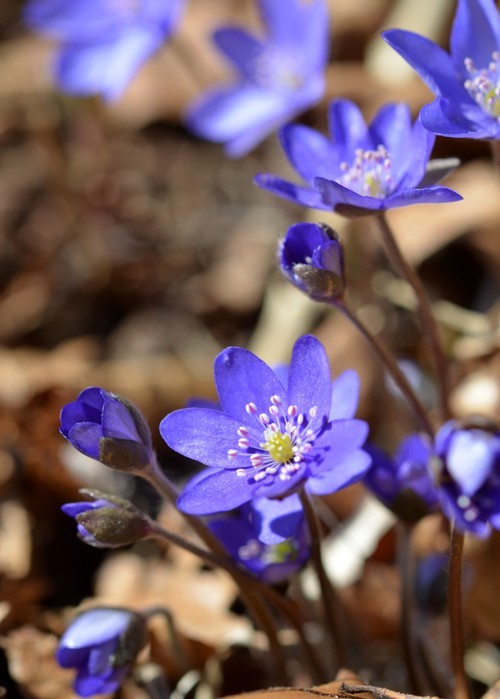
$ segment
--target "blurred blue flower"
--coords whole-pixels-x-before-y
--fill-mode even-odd
[[[146,421],[138,409],[125,398],[98,387],[89,387],[81,392],[75,401],[65,406],[61,412],[61,433],[75,448],[87,456],[118,470],[131,471],[143,468],[149,464],[153,455],[151,437]]]
[[[280,244],[279,256],[281,269],[284,274],[295,286],[315,300],[322,301],[331,301],[342,296],[345,286],[345,279],[344,258],[341,242],[331,228],[324,224],[305,223],[293,224],[288,230]]]
[[[493,0],[459,0],[450,38],[450,54],[427,38],[408,31],[395,29],[384,32],[383,37],[416,71],[436,96],[436,100],[422,109],[420,116],[423,126],[433,132],[444,136],[489,139],[498,139],[500,135],[500,15]]]
[[[446,515],[456,522],[456,526],[463,531],[468,531],[480,537],[486,537],[493,527],[500,530],[500,429],[483,421],[470,419],[469,424],[453,420],[446,423],[439,431],[435,438],[434,456],[431,462],[438,484],[441,503]]]
[[[133,660],[145,644],[147,638],[144,617],[125,609],[109,608],[102,607],[90,609],[83,612],[74,619],[61,637],[56,653],[56,659],[63,668],[75,668],[77,673],[74,683],[75,692],[80,696],[84,697],[113,692],[119,688],[128,673]]]
[[[232,27],[221,28],[214,33],[213,39],[217,47],[240,75],[236,83],[211,89],[191,106],[186,115],[186,123],[195,134],[212,141],[226,143],[226,154],[232,157],[238,157],[248,152],[279,126],[315,104],[321,97],[326,86],[323,73],[328,56],[328,18],[325,0],[257,0],[267,31],[267,36],[262,40],[242,28]]]
[[[329,117],[332,141],[305,125],[289,124],[280,130],[280,141],[291,164],[305,181],[306,185],[295,184],[270,174],[257,175],[254,183],[278,196],[307,207],[335,211],[347,216],[367,215],[393,208],[420,203],[440,203],[460,200],[461,196],[452,190],[435,184],[457,165],[458,161],[428,161],[436,138],[417,121],[412,125],[408,106],[404,104],[392,104],[382,107],[368,128],[358,107],[349,100],[334,100],[330,106]]]
[[[393,459],[372,444],[364,446],[372,458],[371,465],[363,479],[363,483],[388,507],[403,519],[412,521],[418,519],[437,507],[439,500],[437,489],[433,479],[429,464],[432,453],[432,445],[427,436],[414,434],[403,440]]]
[[[286,387],[270,367],[249,351],[231,346],[219,354],[215,361],[215,378],[221,409],[189,408],[178,410],[167,416],[160,425],[161,434],[171,448],[210,467],[186,486],[178,501],[178,508],[191,514],[210,514],[231,510],[257,497],[283,498],[304,486],[312,493],[323,494],[336,491],[360,479],[371,461],[362,448],[368,429],[365,422],[352,419],[357,403],[359,383],[353,371],[339,377],[332,388],[328,358],[321,343],[312,336],[303,336],[294,346]]]
[[[217,537],[233,559],[248,571],[263,582],[272,584],[285,581],[306,564],[310,556],[310,545],[308,531],[303,510],[297,494],[281,500],[272,500],[265,498],[257,498],[241,507],[234,513],[221,515],[209,522],[208,526]]]
[[[29,0],[24,9],[24,21],[33,30],[56,39],[61,45],[56,59],[55,72],[57,82],[63,90],[76,95],[90,95],[99,94],[108,100],[118,99],[144,61],[158,49],[175,28],[185,0]]]

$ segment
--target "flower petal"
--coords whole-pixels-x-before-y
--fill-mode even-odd
[[[349,215],[349,210],[351,210],[353,215],[367,215],[379,210],[386,208],[384,204],[385,200],[361,195],[334,181],[319,177],[315,179],[315,185],[320,194],[324,203],[337,212]]]
[[[353,370],[346,370],[333,381],[330,413],[329,417],[331,421],[353,418],[356,412],[359,400],[360,382],[358,374]]]
[[[56,38],[66,41],[92,39],[107,35],[120,24],[117,12],[110,9],[111,4],[101,3],[98,9],[95,3],[85,0],[72,0],[70,4],[65,0],[32,0],[24,5],[23,20],[27,25]]]
[[[238,477],[235,473],[223,470],[210,471],[205,478],[196,478],[196,482],[191,486],[189,482],[177,500],[177,507],[183,512],[194,515],[206,515],[229,511],[251,500],[256,486],[248,484],[247,479],[243,477]]]
[[[328,15],[325,0],[310,0],[306,3],[301,0],[289,0],[285,3],[281,0],[259,0],[259,8],[271,40],[282,46],[288,46],[295,54],[299,47],[307,47],[305,58],[310,66],[318,68],[324,65],[327,59],[328,43]]]
[[[412,127],[410,111],[408,105],[404,103],[386,105],[380,109],[369,126],[370,135],[375,147],[381,144],[385,146],[389,152],[394,163],[397,164],[406,158],[408,151],[408,143],[410,139]]]
[[[492,473],[495,459],[495,450],[491,447],[496,442],[500,441],[492,435],[488,440],[482,432],[462,430],[456,432],[453,436],[448,450],[446,462],[447,468],[451,476],[458,484],[462,492],[468,496],[473,496]]]
[[[255,531],[260,541],[268,545],[272,545],[280,543],[296,535],[299,527],[304,519],[304,513],[300,500],[297,495],[292,495],[281,500],[273,500],[265,498],[255,498],[252,502],[252,518]]]
[[[347,161],[349,164],[354,158],[354,151],[358,148],[366,149],[375,147],[378,144],[373,144],[369,132],[362,114],[356,104],[349,100],[343,99],[339,99],[331,102],[329,109],[329,127],[333,142],[338,152],[338,158],[339,162]]]
[[[315,476],[327,471],[338,466],[353,452],[360,448],[364,443],[368,434],[368,426],[366,422],[355,419],[350,420],[340,420],[330,423],[327,430],[315,441],[314,450],[323,456],[322,461],[317,465],[313,463],[310,466],[311,475]]]
[[[401,156],[395,172],[395,178],[398,183],[396,190],[409,189],[419,186],[425,175],[428,163],[435,140],[435,134],[425,128],[418,118],[412,128],[406,143],[406,154]]]
[[[371,457],[365,451],[357,450],[344,459],[340,464],[333,468],[316,476],[310,477],[307,482],[306,490],[316,495],[326,495],[337,491],[361,479],[368,469],[371,463]]]
[[[63,407],[60,418],[61,420],[60,432],[67,438],[70,430],[77,422],[91,422],[100,423],[101,419],[101,414],[104,401],[103,393],[99,387],[91,387],[82,391],[74,402],[70,403]]]
[[[124,439],[138,442],[142,442],[141,438],[137,430],[136,425],[129,410],[124,404],[111,394],[108,394],[104,402],[102,413],[102,431],[104,436]]]
[[[331,206],[323,201],[320,193],[313,189],[292,183],[270,174],[259,174],[254,177],[254,182],[257,186],[270,192],[275,195],[299,205],[322,210],[331,210]]]
[[[269,366],[250,351],[236,347],[229,347],[221,352],[216,358],[214,365],[215,380],[221,406],[227,415],[247,425],[250,419],[245,406],[250,403],[256,404],[258,413],[267,412],[270,405],[270,400],[273,395],[279,396],[284,404],[286,404],[286,392],[283,386]]]
[[[101,94],[108,100],[117,100],[141,65],[162,43],[164,36],[161,31],[152,31],[150,27],[133,27],[121,33],[119,37],[112,37],[104,41],[86,44],[77,43],[64,45],[58,57],[56,72],[59,84],[70,93],[81,95]]]
[[[450,39],[450,46],[452,58],[456,69],[459,73],[465,76],[466,72],[464,65],[464,61],[467,57],[472,59],[477,69],[487,68],[492,58],[492,53],[500,49],[500,16],[493,0],[459,0],[452,28]]]
[[[454,202],[462,200],[462,196],[453,190],[442,186],[433,186],[435,187],[412,189],[397,192],[386,199],[385,200],[385,208],[388,209],[416,204],[431,203],[443,203]]]
[[[289,124],[281,129],[279,135],[280,141],[290,163],[306,182],[313,186],[315,177],[319,176],[334,179],[341,174],[338,153],[329,140],[317,131],[301,124]]]
[[[500,126],[497,119],[488,115],[471,99],[467,97],[468,102],[454,102],[440,97],[432,103],[423,107],[421,111],[420,118],[424,127],[439,135],[450,137],[484,139],[500,138]]]
[[[427,38],[406,30],[392,29],[382,33],[384,40],[406,60],[419,75],[432,91],[439,95],[443,94],[451,99],[460,100],[467,94],[465,89],[457,79],[454,65],[449,55],[439,46]]]
[[[170,447],[181,454],[208,466],[233,470],[243,465],[245,467],[249,465],[248,457],[243,457],[230,458],[227,451],[237,447],[238,437],[237,431],[242,421],[229,416],[218,410],[198,408],[187,408],[175,411],[166,416],[160,424],[160,433]],[[244,458],[244,464],[240,461]]]
[[[66,649],[83,649],[108,642],[124,633],[131,621],[133,614],[127,610],[115,609],[95,608],[97,609],[88,610],[76,617],[61,637],[59,645]]]
[[[262,54],[265,49],[264,43],[241,27],[221,27],[213,33],[212,38],[217,47],[244,77],[251,79],[255,71],[254,66],[254,62],[258,56]]]
[[[311,425],[316,425],[328,416],[331,404],[331,380],[329,362],[323,345],[312,335],[307,335],[300,338],[294,345],[289,372],[288,391],[288,404],[297,406],[298,412],[304,414],[308,420],[309,410],[314,407],[317,411],[317,418],[309,420]]]
[[[88,422],[80,422],[70,429],[67,438],[75,448],[87,456],[94,459],[99,460],[100,451],[99,448],[99,442],[103,435],[101,425]]]

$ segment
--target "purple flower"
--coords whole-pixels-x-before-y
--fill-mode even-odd
[[[255,182],[258,186],[302,206],[326,210],[334,210],[346,216],[355,216],[371,214],[385,210],[420,203],[440,203],[460,200],[461,196],[452,190],[435,184],[458,163],[450,160],[428,162],[435,138],[418,120],[412,125],[408,107],[404,104],[392,104],[382,107],[368,128],[357,105],[347,100],[334,100],[330,106],[329,118],[332,141],[305,125],[289,124],[280,130],[280,141],[291,164],[305,181],[306,185],[295,184],[270,174],[256,175]]]
[[[294,285],[313,299],[319,301],[330,301],[342,296],[345,286],[345,275],[343,251],[341,243],[334,231],[325,224],[299,223],[290,227],[281,242],[279,254],[281,270]]]
[[[486,537],[493,527],[500,530],[500,430],[482,419],[472,419],[467,423],[453,420],[448,422],[441,428],[436,436],[432,464],[438,482],[441,504],[447,516],[456,522],[456,526],[463,531],[469,531],[480,537]]]
[[[500,135],[500,16],[493,0],[459,0],[450,38],[450,54],[427,38],[408,31],[395,29],[384,32],[383,37],[416,71],[436,96],[436,100],[422,109],[420,118],[426,129],[443,136],[488,139],[498,139]]]
[[[64,504],[61,508],[64,513],[76,520],[78,537],[89,545],[99,548],[116,548],[128,545],[149,537],[152,533],[149,518],[128,501],[119,497],[102,493],[100,491],[84,489],[80,491],[93,497],[94,501],[83,501]]]
[[[24,20],[32,29],[61,41],[61,45],[56,61],[55,70],[56,78],[61,88],[69,93],[80,95],[100,94],[108,100],[118,99],[144,61],[159,48],[174,29],[180,16],[184,0],[30,0],[24,8]]]
[[[293,495],[282,500],[272,500],[265,498],[257,498],[239,508],[235,513],[217,517],[208,524],[210,528],[234,560],[260,580],[266,583],[278,583],[286,580],[306,564],[310,556],[310,547],[307,526],[298,496]]]
[[[363,483],[388,507],[403,519],[411,521],[419,519],[437,506],[439,501],[437,490],[429,466],[430,458],[432,454],[432,446],[429,439],[423,435],[411,435],[402,442],[393,459],[373,445],[367,445],[365,448],[372,458],[372,462],[363,479]]]
[[[57,662],[64,668],[76,668],[77,674],[74,684],[75,692],[80,696],[85,697],[117,691],[128,673],[131,664],[146,642],[146,630],[144,617],[125,609],[109,608],[102,607],[90,609],[83,612],[74,619],[61,638],[56,653]]]
[[[346,372],[332,385],[328,360],[323,345],[312,336],[304,336],[297,341],[293,350],[287,385],[282,382],[270,367],[249,351],[231,346],[219,354],[215,361],[215,378],[221,409],[187,408],[173,412],[161,422],[160,431],[165,440],[174,450],[209,467],[205,474],[188,484],[178,501],[178,508],[191,514],[209,514],[231,510],[256,497],[282,498],[305,486],[311,493],[322,494],[336,491],[361,478],[371,459],[360,449],[369,431],[365,422],[353,419],[358,397],[358,381],[354,372]]]
[[[323,72],[328,56],[328,18],[325,0],[257,0],[267,31],[266,39],[259,38],[241,28],[225,27],[216,31],[213,37],[215,44],[240,75],[237,82],[210,90],[191,106],[186,116],[187,125],[196,134],[206,139],[226,144],[226,152],[229,156],[238,157],[248,152],[276,128],[313,105],[321,98],[325,87]]]
[[[150,461],[153,455],[151,437],[146,421],[138,409],[130,403],[127,399],[98,387],[91,387],[82,391],[74,402],[67,405],[61,410],[61,433],[75,448],[87,456],[118,470],[134,471],[145,467]]]

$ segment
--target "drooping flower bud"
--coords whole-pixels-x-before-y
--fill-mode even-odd
[[[146,620],[143,616],[126,609],[97,607],[82,612],[73,620],[61,638],[56,653],[57,662],[64,668],[75,668],[77,673],[74,683],[75,692],[82,697],[92,696],[96,694],[105,694],[116,691],[121,685],[129,671],[131,665],[147,640]]]
[[[83,489],[82,492],[90,495],[95,500],[84,502],[68,503],[62,506],[63,512],[74,518],[78,526],[77,530],[79,536],[85,543],[98,548],[117,548],[135,543],[140,540],[148,538],[152,532],[151,523],[148,517],[128,501],[118,497],[102,493],[100,491]]]
[[[150,431],[145,419],[139,410],[125,398],[98,387],[91,387],[82,391],[74,402],[67,405],[61,410],[61,433],[75,448],[87,456],[117,470],[131,472],[141,471],[149,464],[153,455]]]

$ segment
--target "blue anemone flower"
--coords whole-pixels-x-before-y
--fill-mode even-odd
[[[303,206],[337,212],[349,216],[367,215],[393,208],[420,203],[440,203],[460,200],[461,196],[452,190],[435,184],[456,165],[458,161],[434,161],[428,164],[435,137],[417,121],[412,125],[408,106],[404,104],[390,104],[383,107],[367,127],[358,106],[348,100],[333,100],[330,106],[329,117],[332,140],[304,125],[288,124],[279,133],[282,146],[291,164],[306,182],[306,186],[293,183],[270,174],[257,175],[254,183],[276,195]]]
[[[175,28],[185,0],[29,0],[24,9],[24,21],[32,29],[60,41],[61,45],[56,58],[55,73],[58,84],[66,92],[78,95],[100,94],[108,100],[118,99],[144,61],[158,49]]]
[[[456,522],[456,527],[463,531],[468,531],[480,537],[485,537],[491,532],[491,528],[500,529],[500,431],[498,427],[481,419],[471,419],[468,423],[455,420],[448,421],[437,433],[434,448],[434,458],[431,462],[438,483],[441,505],[446,515]]]
[[[234,560],[258,579],[266,583],[277,583],[285,581],[304,566],[310,558],[310,543],[307,525],[298,495],[292,495],[282,500],[272,500],[265,498],[257,498],[239,508],[236,512],[216,517],[208,525]]]
[[[78,450],[87,456],[118,470],[133,471],[147,466],[153,457],[152,441],[148,425],[139,410],[125,398],[98,387],[89,387],[82,391],[74,402],[68,404],[62,409],[60,430],[63,436]]]
[[[462,138],[496,139],[500,138],[500,15],[493,0],[459,0],[451,32],[449,54],[429,39],[408,31],[394,29],[383,32],[383,37],[416,71],[436,96],[436,101],[422,108],[420,118],[425,128],[439,135]]]
[[[266,364],[251,352],[241,348],[231,347],[221,352],[215,360],[214,372],[221,410],[204,408],[187,408],[175,411],[162,420],[160,431],[167,444],[176,451],[209,467],[186,486],[178,501],[178,507],[186,513],[201,515],[231,510],[257,497],[282,498],[305,486],[308,491],[317,494],[334,492],[360,479],[369,466],[370,458],[361,448],[369,430],[365,422],[352,419],[357,405],[359,384],[356,374],[350,371],[340,375],[332,387],[328,358],[321,343],[312,336],[304,336],[295,343],[286,383]]]
[[[239,74],[236,82],[209,90],[189,108],[186,117],[187,126],[196,134],[206,139],[226,144],[226,152],[229,156],[238,157],[248,152],[279,126],[315,104],[323,95],[325,84],[323,73],[328,56],[328,18],[325,0],[286,0],[257,0],[267,31],[265,39],[255,36],[242,28],[224,26],[214,33],[213,39],[217,47]]]
[[[77,673],[74,683],[75,692],[80,696],[84,697],[113,692],[119,689],[130,669],[131,664],[147,640],[145,621],[141,615],[125,609],[101,607],[85,610],[74,619],[61,637],[56,653],[56,659],[63,668],[75,668]]]

